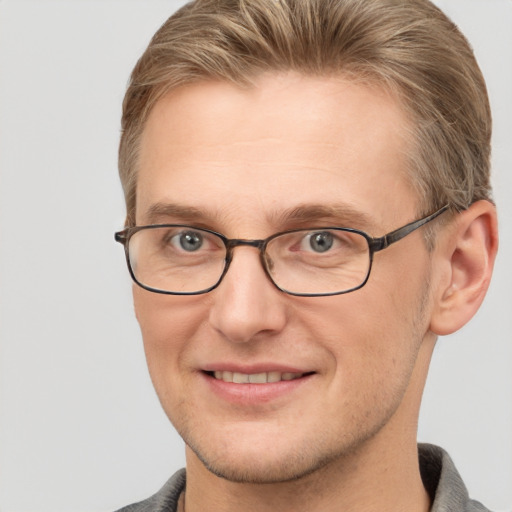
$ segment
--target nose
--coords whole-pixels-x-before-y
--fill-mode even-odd
[[[243,343],[259,338],[263,335],[273,335],[281,331],[286,323],[286,295],[275,287],[269,279],[262,267],[257,249],[253,247],[242,247],[236,248],[229,268],[223,280],[217,288],[211,292],[212,304],[209,316],[210,325],[219,332],[226,339],[232,342]]]

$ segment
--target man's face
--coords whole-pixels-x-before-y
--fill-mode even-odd
[[[189,460],[200,460],[215,473],[233,480],[282,481],[304,475],[374,444],[391,447],[415,436],[414,425],[433,340],[428,333],[428,299],[429,257],[420,231],[375,255],[371,279],[362,289],[343,295],[307,298],[286,295],[275,288],[262,269],[257,248],[236,247],[232,264],[222,283],[210,293],[193,296],[165,296],[134,287],[135,310],[141,327],[150,373],[164,410],[191,449]],[[359,228],[377,237],[416,218],[418,203],[407,181],[408,121],[392,98],[379,90],[336,79],[316,79],[291,75],[261,77],[256,88],[243,90],[225,83],[206,82],[177,89],[156,104],[143,133],[137,189],[137,224],[178,223],[213,229],[230,238],[261,239],[280,231],[301,227],[337,226]],[[238,384],[214,377],[232,374],[265,374],[278,382]],[[281,380],[288,372],[294,380]]]

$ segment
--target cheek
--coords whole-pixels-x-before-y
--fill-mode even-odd
[[[330,353],[332,362],[331,368],[335,375],[337,385],[356,390],[392,386],[392,381],[402,380],[411,371],[424,336],[428,329],[427,315],[424,310],[424,303],[428,288],[427,279],[412,274],[400,284],[390,282],[389,275],[383,276],[376,272],[366,286],[352,293],[310,302],[304,321],[303,327],[311,333],[314,340],[322,340],[325,349]]]
[[[181,365],[186,354],[188,341],[194,337],[194,333],[199,329],[204,320],[201,313],[201,309],[193,306],[192,302],[197,301],[197,297],[168,296],[161,294],[156,294],[137,287],[133,289],[134,304],[136,316],[141,330],[146,357],[150,373],[156,387],[161,380],[170,378],[177,373],[177,369]]]
[[[409,305],[408,314],[399,311],[398,305],[390,298],[375,302],[361,293],[361,300],[355,300],[350,311],[346,307],[337,313],[337,326],[331,327],[328,350],[334,359],[333,373],[327,395],[329,403],[337,404],[335,416],[361,425],[367,423],[377,425],[389,418],[400,406],[409,388],[423,338],[414,321],[414,315],[409,316],[413,307]]]

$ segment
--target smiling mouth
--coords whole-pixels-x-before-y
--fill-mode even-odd
[[[304,373],[297,373],[273,371],[251,374],[227,371],[217,371],[213,372],[207,372],[208,375],[214,378],[228,383],[243,384],[261,384],[272,383],[295,380],[312,374],[314,372]]]

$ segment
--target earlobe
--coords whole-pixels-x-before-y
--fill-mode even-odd
[[[435,257],[442,259],[441,265],[444,270],[443,274],[439,279],[434,293],[435,305],[432,313],[430,330],[439,335],[445,335],[455,332],[468,322],[474,315],[480,306],[487,291],[492,273],[498,245],[497,220],[495,206],[488,201],[482,200],[474,203],[466,210],[456,215],[448,235],[441,240],[435,251]]]

